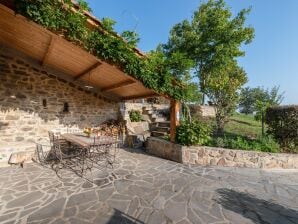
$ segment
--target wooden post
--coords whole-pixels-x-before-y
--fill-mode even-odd
[[[170,110],[170,138],[171,142],[175,142],[176,128],[178,124],[179,126],[179,113],[180,105],[178,101],[171,99]]]

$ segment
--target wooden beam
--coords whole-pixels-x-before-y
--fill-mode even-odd
[[[150,93],[150,94],[134,95],[126,97],[124,97],[121,99],[125,101],[126,100],[142,99],[145,98],[155,97],[159,96],[158,94],[154,93]]]
[[[109,86],[101,89],[102,92],[105,92],[120,88],[131,85],[137,83],[133,80],[127,80],[120,82]]]
[[[43,67],[46,63],[47,64],[48,61],[53,49],[54,49],[54,45],[56,40],[56,37],[52,35],[51,35],[49,43],[45,54],[42,60],[41,64]]]
[[[92,71],[98,68],[102,63],[98,61],[99,62],[97,62],[93,65],[90,67],[86,69],[81,73],[77,75],[74,77],[74,81],[77,80],[86,75]]]
[[[171,99],[170,112],[170,138],[171,142],[175,142],[176,132],[176,128],[179,124],[179,120],[180,116],[179,114],[180,104],[178,101]]]

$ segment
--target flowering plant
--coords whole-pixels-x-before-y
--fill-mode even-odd
[[[83,133],[87,135],[89,138],[92,132],[92,129],[90,128],[84,128],[83,131]]]

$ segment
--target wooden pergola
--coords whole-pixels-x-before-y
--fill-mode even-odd
[[[145,87],[140,81],[125,73],[117,67],[99,59],[82,48],[70,42],[37,24],[18,14],[16,15],[13,9],[9,8],[8,5],[0,4],[0,45],[14,49],[22,53],[36,61],[45,68],[49,68],[57,70],[66,75],[68,79],[74,82],[92,86],[93,90],[105,97],[118,102],[122,101],[145,98],[153,97],[161,95],[153,90]],[[171,98],[171,140],[174,142],[176,126],[179,120],[179,103]],[[95,25],[99,22],[91,15],[88,20],[91,24]],[[136,49],[136,53],[142,58],[142,53]]]

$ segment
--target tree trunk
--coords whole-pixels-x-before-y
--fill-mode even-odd
[[[262,129],[262,137],[264,137],[264,112],[262,111],[261,115]]]
[[[200,104],[204,105],[205,103],[205,93],[202,93],[202,103]]]
[[[217,110],[216,115],[216,124],[217,128],[216,132],[217,136],[221,136],[220,137],[224,136],[224,127],[225,123],[224,121],[225,117],[224,116],[221,112]]]

